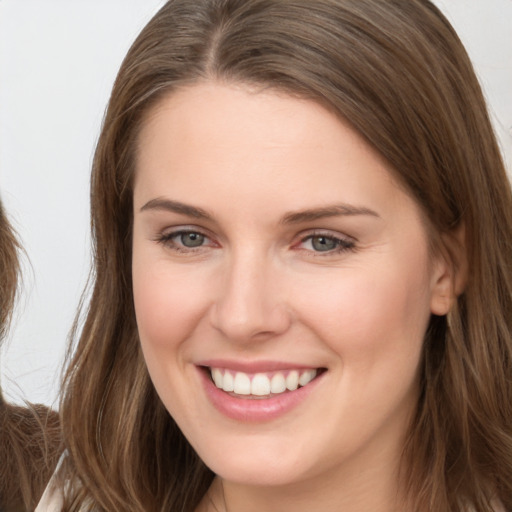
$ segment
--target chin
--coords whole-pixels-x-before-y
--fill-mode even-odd
[[[283,486],[299,482],[307,477],[308,468],[304,463],[304,457],[299,457],[299,450],[295,447],[288,447],[287,452],[283,454],[283,443],[264,443],[259,440],[254,442],[252,448],[246,443],[232,443],[221,446],[219,442],[217,450],[199,450],[199,456],[212,471],[224,480],[241,485],[266,486]],[[239,444],[245,445],[245,448]]]
[[[282,464],[276,465],[268,464],[263,466],[245,462],[238,464],[227,464],[223,463],[216,465],[217,470],[212,466],[214,473],[226,481],[236,484],[245,486],[268,487],[277,487],[290,485],[299,482],[305,478],[302,472],[297,473],[296,469]]]

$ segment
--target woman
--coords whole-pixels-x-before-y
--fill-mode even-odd
[[[34,510],[55,467],[59,455],[60,439],[59,423],[57,414],[40,405],[25,407],[13,405],[6,402],[0,390],[0,476],[0,511],[5,512],[17,512]],[[19,269],[18,254],[20,247],[0,201],[0,343],[4,339],[7,333],[14,305],[18,285]]]
[[[117,510],[250,511],[254,510],[491,511],[512,509],[511,312],[512,206],[510,188],[478,83],[460,41],[442,14],[428,0],[201,0],[174,0],[167,3],[142,32],[130,50],[117,77],[96,152],[92,178],[92,215],[96,271],[91,299],[67,374],[62,408],[67,454],[59,476],[67,510]]]

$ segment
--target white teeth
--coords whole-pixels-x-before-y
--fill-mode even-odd
[[[282,393],[283,392],[287,389],[286,386],[286,381],[283,374],[281,373],[276,373],[272,378],[270,382],[270,387],[271,393],[276,394]]]
[[[232,374],[227,371],[224,373],[224,377],[222,389],[227,392],[233,392],[234,390],[234,378]]]
[[[243,372],[237,372],[233,375],[230,371],[217,368],[211,368],[211,375],[216,387],[225,391],[241,395],[266,396],[273,394],[279,394],[288,390],[295,391],[300,386],[305,386],[311,382],[317,375],[317,370],[311,369],[301,371],[295,370],[289,371],[285,378],[284,372],[276,372],[270,377],[264,373],[258,373],[251,376]]]
[[[271,390],[270,379],[265,375],[260,373],[255,375],[252,380],[251,385],[251,395],[262,396],[269,395]]]
[[[212,373],[212,377],[217,388],[223,388],[223,376],[221,370],[214,368],[211,373]]]
[[[237,372],[234,379],[234,390],[233,388],[234,393],[242,395],[247,395],[251,394],[251,382],[249,377],[246,373]]]
[[[290,372],[286,378],[286,386],[288,390],[292,391],[297,389],[298,388],[299,380],[299,376],[298,372],[294,370]]]
[[[301,373],[299,379],[299,383],[302,387],[306,385],[314,379],[316,375],[316,370],[306,370],[305,372]]]

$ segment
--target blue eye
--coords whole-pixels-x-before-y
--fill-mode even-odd
[[[303,249],[318,253],[337,253],[354,249],[355,245],[353,241],[336,237],[334,236],[323,234],[318,234],[316,235],[311,235],[304,238],[301,243]]]
[[[199,247],[204,244],[206,236],[196,232],[185,232],[177,234],[172,238],[177,238],[181,244],[185,247],[192,248]]]
[[[321,252],[332,251],[338,247],[338,241],[333,238],[331,238],[324,236],[315,236],[311,238],[311,244],[314,250]]]
[[[175,231],[163,234],[158,237],[156,241],[173,250],[179,252],[187,252],[187,251],[201,248],[210,244],[210,239],[205,235],[197,231],[180,229],[180,230]]]

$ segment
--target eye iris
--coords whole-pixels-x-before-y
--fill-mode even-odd
[[[312,245],[315,251],[320,251],[324,251],[323,252],[332,250],[336,248],[337,244],[334,239],[323,236],[316,236],[312,238]]]
[[[185,233],[180,236],[181,242],[185,247],[197,247],[201,246],[204,242],[204,236],[199,233],[196,233],[192,232],[190,233]]]

